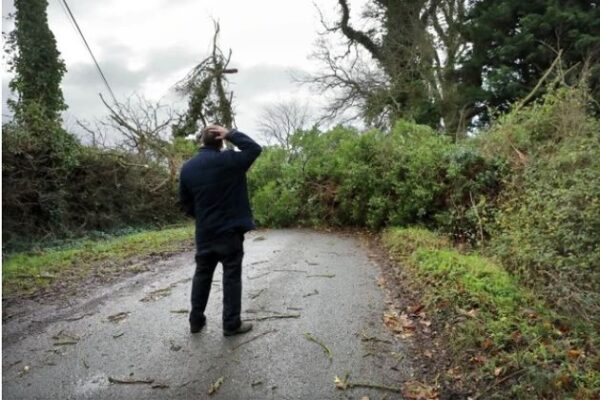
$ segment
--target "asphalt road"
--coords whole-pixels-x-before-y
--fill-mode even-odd
[[[222,335],[221,316],[221,266],[217,269],[207,312],[208,325],[200,334],[190,335],[185,310],[189,310],[189,295],[194,267],[192,253],[184,253],[158,263],[152,270],[60,305],[30,304],[27,314],[11,319],[3,325],[3,399],[339,399],[368,397],[372,400],[401,398],[399,394],[370,388],[336,389],[333,378],[349,373],[351,381],[398,386],[412,375],[402,344],[394,339],[381,322],[385,307],[384,293],[376,283],[380,270],[357,239],[349,235],[320,233],[307,230],[274,230],[247,234],[245,245],[243,319],[254,319],[254,330],[248,334],[227,338]],[[211,386],[222,378],[222,383],[213,395],[208,395]],[[117,383],[125,381],[144,381],[153,383]],[[331,351],[330,359],[321,344]]]

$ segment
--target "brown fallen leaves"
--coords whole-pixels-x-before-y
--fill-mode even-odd
[[[402,394],[405,399],[412,400],[439,400],[439,395],[438,390],[434,387],[418,381],[409,381],[404,384]]]
[[[416,326],[414,322],[409,318],[407,314],[403,313],[399,315],[394,311],[390,312],[384,313],[383,319],[386,326],[395,334],[403,338],[413,336]]]

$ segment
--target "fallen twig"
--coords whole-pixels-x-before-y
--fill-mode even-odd
[[[217,392],[217,391],[223,383],[224,381],[224,377],[220,377],[211,385],[208,391],[208,395],[212,395]]]
[[[232,352],[239,348],[240,347],[257,339],[270,333],[273,333],[278,331],[274,329],[272,330],[266,331],[255,336],[243,342],[242,342],[231,348],[230,352]]]
[[[265,289],[263,289],[265,288],[261,289],[257,292],[249,295],[250,299],[254,299],[258,297],[263,293]]]
[[[270,260],[259,260],[261,261],[257,261],[249,264],[250,265],[256,265],[266,263]]]
[[[154,379],[123,379],[111,377],[109,375],[108,379],[109,383],[118,384],[152,384],[154,383]]]
[[[304,298],[319,294],[319,291],[315,289],[313,292],[306,294],[302,296]]]
[[[114,334],[111,336],[115,339],[120,337],[124,335],[124,332],[120,332],[115,334]]]
[[[325,354],[326,354],[330,361],[332,360],[332,353],[331,351],[325,344],[310,333],[306,332],[304,335],[306,339],[317,344],[321,346]]]
[[[393,392],[398,393],[402,393],[402,388],[393,386],[389,386],[381,384],[377,384],[364,382],[351,382],[349,378],[349,373],[346,373],[345,378],[341,379],[337,376],[335,377],[334,382],[336,388],[340,390],[344,390],[354,388],[366,388],[384,390]]]
[[[331,278],[335,277],[335,274],[314,274],[312,275],[306,275],[306,277],[316,277]]]
[[[87,316],[92,316],[93,314],[88,313],[77,316],[63,319],[66,321],[70,322],[80,320],[86,317]]]
[[[391,341],[383,339],[373,336],[369,336],[367,335],[363,332],[360,333],[361,337],[361,341],[366,342],[366,341],[377,342],[387,343],[390,344],[391,342]]]
[[[158,389],[169,388],[169,385],[165,383],[161,383],[157,382],[158,383],[153,383],[151,386],[152,389]]]
[[[74,345],[78,343],[78,341],[72,340],[67,340],[63,341],[58,341],[54,343],[54,346]]]
[[[148,302],[155,301],[159,299],[170,295],[173,285],[164,288],[158,289],[148,293],[144,298],[140,299],[141,302]]]
[[[125,319],[129,316],[130,312],[119,312],[119,313],[108,316],[107,319],[109,321],[115,323]]]
[[[252,280],[260,278],[269,274],[271,272],[265,272],[265,273],[250,277],[247,278],[250,280]]]
[[[291,272],[302,273],[306,273],[309,271],[294,269],[275,269],[274,272]]]
[[[263,316],[252,318],[248,318],[244,320],[246,321],[259,321],[271,319],[280,319],[295,318],[299,318],[301,314],[278,314],[276,315],[267,316]]]
[[[180,309],[178,310],[173,310],[169,311],[172,313],[179,314],[186,314],[190,311],[186,309]]]

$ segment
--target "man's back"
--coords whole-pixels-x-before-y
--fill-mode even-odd
[[[261,147],[248,136],[233,129],[225,138],[240,148],[239,152],[231,150],[221,151],[217,148],[203,147],[197,155],[184,164],[181,171],[180,180],[180,201],[187,214],[196,218],[196,242],[198,247],[228,231],[246,232],[254,228],[247,190],[246,173],[248,169],[261,152]]]

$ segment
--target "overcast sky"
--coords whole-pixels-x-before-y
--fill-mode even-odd
[[[317,107],[323,96],[293,82],[291,74],[314,71],[318,66],[310,57],[318,31],[322,30],[315,4],[321,9],[326,17],[333,21],[336,15],[336,0],[255,0],[251,1],[217,0],[107,0],[103,1],[67,0],[119,101],[135,93],[181,108],[183,102],[173,94],[172,86],[209,52],[213,31],[212,17],[221,23],[221,45],[224,50],[231,48],[233,52],[231,66],[239,69],[239,73],[231,77],[237,126],[251,134],[256,129],[258,113],[265,104],[296,98]],[[98,96],[99,91],[106,95],[106,91],[81,40],[66,15],[59,0],[49,0],[48,14],[50,27],[54,34],[68,71],[63,79],[62,89],[69,108],[64,117],[66,126],[74,130],[75,119],[93,120],[106,114]],[[355,16],[360,12],[366,0],[351,0],[350,5]],[[13,0],[2,0],[3,17],[14,10]],[[7,86],[10,76],[3,70],[3,105],[8,95]],[[12,29],[12,24],[3,19],[3,32]],[[8,111],[3,107],[3,115]]]

